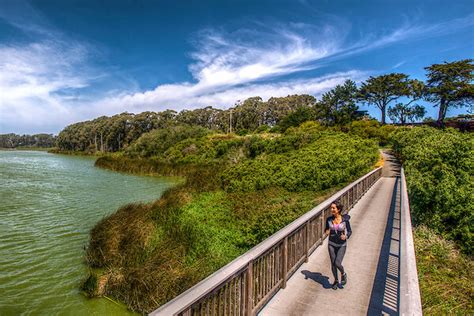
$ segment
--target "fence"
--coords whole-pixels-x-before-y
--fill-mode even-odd
[[[286,287],[286,283],[289,278],[308,257],[323,241],[325,237],[324,231],[325,219],[329,216],[331,203],[335,200],[339,199],[348,211],[381,176],[381,168],[377,168],[344,188],[320,204],[250,250],[158,309],[151,313],[151,315],[176,315],[180,316],[203,315],[255,315],[271,298],[280,289]]]
[[[401,230],[400,235],[400,286],[400,315],[422,315],[422,309],[420,293],[418,279],[416,261],[414,246],[408,196],[404,171],[402,166],[401,171],[401,215],[400,226]]]

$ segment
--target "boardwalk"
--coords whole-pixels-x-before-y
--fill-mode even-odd
[[[286,288],[281,290],[273,297],[259,314],[263,316],[292,315],[377,315],[385,314],[394,315],[398,313],[399,284],[398,280],[399,270],[398,264],[399,250],[399,179],[398,175],[399,169],[390,156],[385,155],[386,159],[381,179],[372,187],[350,212],[353,234],[348,243],[348,248],[343,263],[348,276],[348,282],[343,289],[334,290],[330,287],[333,281],[327,247],[327,239],[293,275],[288,281]]]

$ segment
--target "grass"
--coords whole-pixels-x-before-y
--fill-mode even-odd
[[[433,231],[425,226],[420,226],[415,229],[414,233],[418,272],[423,311],[424,315],[474,315],[474,288],[473,284],[474,276],[474,266],[472,258],[461,253],[457,248],[454,242],[444,239]]]
[[[269,188],[255,193],[230,193],[220,190],[209,192],[191,192],[184,187],[178,187],[170,190],[158,201],[148,204],[131,204],[121,208],[114,214],[102,220],[91,232],[91,240],[87,254],[88,264],[92,267],[90,277],[84,283],[83,289],[91,296],[104,295],[110,296],[126,303],[131,310],[142,312],[149,312],[178,295],[269,236],[273,233],[312,208],[344,185],[322,192],[290,192],[280,188]],[[105,279],[108,283],[99,291],[93,284]]]

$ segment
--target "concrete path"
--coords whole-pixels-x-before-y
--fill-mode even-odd
[[[399,168],[392,157],[384,153],[386,161],[381,179],[369,190],[350,212],[353,234],[348,242],[348,246],[343,265],[348,276],[348,281],[344,289],[332,290],[331,285],[334,280],[331,272],[326,240],[310,257],[308,263],[303,264],[287,282],[287,287],[277,293],[259,314],[271,316],[284,315],[366,315],[397,314],[398,294],[398,234],[398,193],[397,186],[399,182],[398,174]]]

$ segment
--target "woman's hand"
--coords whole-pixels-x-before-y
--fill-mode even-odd
[[[340,238],[342,239],[340,240],[346,240],[346,235],[344,234],[342,234]]]

